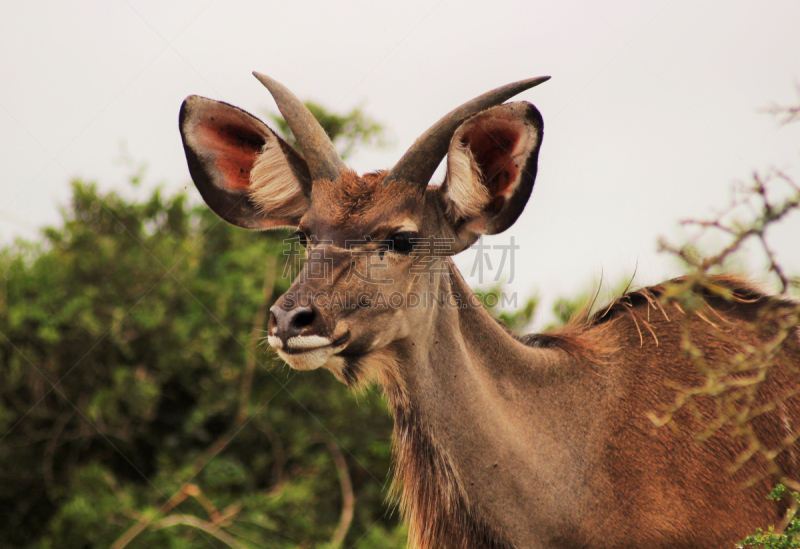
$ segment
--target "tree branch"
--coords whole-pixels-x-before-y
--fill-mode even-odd
[[[342,509],[339,523],[331,539],[331,547],[340,547],[344,540],[351,525],[354,513],[355,498],[353,492],[351,479],[347,465],[343,455],[335,441],[329,440],[328,446],[337,469],[342,493]]]
[[[248,549],[225,532],[219,529],[213,524],[191,515],[173,515],[162,519],[152,525],[153,529],[162,529],[180,525],[190,526],[203,531],[229,546],[235,549]]]

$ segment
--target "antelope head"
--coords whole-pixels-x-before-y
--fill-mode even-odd
[[[191,175],[204,200],[220,217],[239,227],[258,230],[291,226],[306,249],[306,263],[289,290],[272,306],[267,341],[290,366],[299,369],[327,368],[347,384],[388,377],[387,361],[398,342],[411,342],[429,331],[434,318],[427,295],[441,298],[455,269],[448,257],[472,245],[482,234],[496,234],[509,228],[520,215],[533,189],[543,128],[541,114],[528,102],[503,103],[515,95],[545,81],[550,77],[535,78],[506,85],[484,94],[453,110],[422,135],[391,170],[358,175],[345,166],[328,136],[309,111],[287,88],[269,77],[254,73],[274,98],[302,150],[302,156],[259,119],[231,105],[192,95],[183,102],[180,114],[180,129]],[[430,177],[447,154],[447,175],[441,186],[429,186]]]

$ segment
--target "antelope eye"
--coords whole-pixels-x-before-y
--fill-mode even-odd
[[[308,243],[308,240],[306,236],[303,232],[298,230],[299,231],[296,231],[290,235],[290,239],[294,238],[298,238],[299,242],[302,247],[306,248]]]
[[[392,247],[392,251],[397,253],[406,254],[412,251],[414,244],[414,240],[418,238],[418,233],[406,231],[407,232],[400,232],[396,233],[391,237]]]

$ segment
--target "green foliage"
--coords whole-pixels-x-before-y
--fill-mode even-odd
[[[519,331],[526,327],[531,321],[534,315],[539,301],[537,297],[533,297],[527,298],[521,307],[517,306],[513,295],[509,295],[498,285],[487,290],[475,289],[475,293],[485,308],[493,315],[501,320],[509,329]],[[508,302],[516,306],[512,309],[504,309],[503,306]]]
[[[285,233],[250,233],[222,223],[204,207],[188,209],[184,194],[166,197],[158,190],[144,202],[126,201],[114,193],[101,194],[95,186],[76,181],[62,227],[46,229],[43,243],[20,243],[0,251],[0,358],[0,437],[0,547],[109,547],[138,523],[148,524],[127,547],[223,547],[226,534],[242,547],[321,547],[328,542],[339,521],[342,501],[336,467],[327,442],[338,440],[352,480],[357,512],[344,543],[349,547],[403,547],[405,542],[396,516],[386,517],[384,502],[389,467],[391,419],[381,398],[372,392],[355,399],[327,372],[307,372],[300,383],[250,337],[264,297],[265,270],[269,294],[277,298],[290,284],[281,277]],[[193,519],[220,529],[215,536],[187,523]]]
[[[792,491],[790,493],[785,486],[779,484],[773,489],[767,498],[777,501],[782,500],[787,494],[791,497],[793,504],[792,508],[787,513],[788,524],[782,533],[775,533],[775,526],[770,526],[766,532],[759,528],[754,536],[749,536],[738,543],[742,547],[752,547],[766,549],[785,549],[800,548],[800,519],[797,518],[795,513],[798,505],[800,505],[800,493]]]

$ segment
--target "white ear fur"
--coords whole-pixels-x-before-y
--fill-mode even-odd
[[[307,209],[308,201],[295,174],[283,153],[277,139],[273,138],[267,140],[251,170],[248,193],[251,200],[261,212],[279,212],[282,217],[300,219]]]
[[[491,199],[489,191],[483,183],[484,176],[469,147],[459,139],[455,139],[448,153],[447,176],[447,193],[450,205],[456,218],[471,218],[479,215],[489,203]]]

